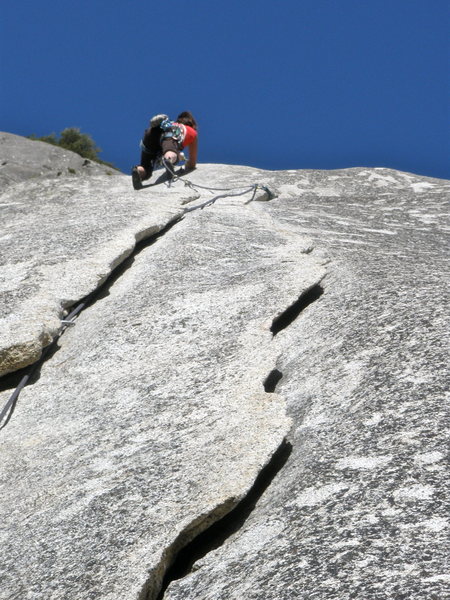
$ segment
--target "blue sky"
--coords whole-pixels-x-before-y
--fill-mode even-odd
[[[3,3],[0,30],[0,129],[21,135],[58,133],[69,126],[90,134],[103,151],[101,156],[127,172],[139,159],[138,141],[152,114],[164,112],[174,118],[181,110],[191,110],[199,121],[199,162],[241,164],[270,169],[318,168],[325,169],[359,166],[384,166],[431,176],[450,178],[449,107],[449,0],[228,0],[224,2],[173,0],[169,3],[149,1],[24,0],[19,3]]]

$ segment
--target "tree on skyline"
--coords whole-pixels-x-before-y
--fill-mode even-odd
[[[58,138],[54,132],[49,135],[39,137],[33,134],[27,137],[32,140],[40,141],[64,148],[74,152],[87,159],[115,168],[115,166],[100,159],[98,155],[101,151],[101,150],[89,134],[82,133],[79,128],[74,127],[70,127],[63,130]]]

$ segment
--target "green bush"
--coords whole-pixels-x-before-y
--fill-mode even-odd
[[[98,154],[102,150],[97,147],[92,138],[87,134],[82,134],[78,128],[66,128],[61,132],[58,145],[66,149],[77,153],[83,157],[95,161],[99,160]]]
[[[34,140],[41,141],[54,145],[59,145],[58,140],[55,134],[53,132],[51,135],[47,136],[38,137],[34,135],[28,136],[28,138]]]
[[[101,151],[89,134],[82,133],[78,128],[71,127],[63,130],[60,134],[59,138],[53,133],[47,136],[38,137],[33,134],[27,137],[30,139],[45,142],[74,152],[85,158],[108,166],[116,169],[115,166],[100,159],[98,155]]]

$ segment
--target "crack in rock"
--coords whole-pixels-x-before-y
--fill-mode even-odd
[[[13,592],[26,573],[27,593],[38,594],[44,584],[53,598],[65,598],[69,590],[79,598],[101,597],[106,588],[111,598],[157,598],[165,571],[179,550],[242,501],[291,429],[284,399],[278,394],[264,392],[262,383],[277,363],[278,347],[269,330],[272,319],[300,293],[324,278],[324,268],[318,260],[303,253],[309,241],[250,206],[228,204],[186,219],[135,259],[133,266],[109,289],[103,288],[103,300],[95,302],[61,338],[54,358],[43,365],[38,383],[23,391],[23,397],[1,439],[5,475],[2,480],[2,503],[14,509],[5,515],[5,590]],[[47,548],[60,548],[50,565],[43,561],[40,547],[29,549],[29,538],[43,540]],[[33,516],[29,523],[17,517],[25,513]],[[22,468],[16,469],[19,454]]]
[[[0,240],[0,295],[1,299],[0,322],[0,376],[25,367],[38,360],[42,351],[58,334],[61,316],[66,308],[97,289],[116,267],[131,254],[139,241],[160,231],[169,223],[180,218],[184,213],[180,191],[161,190],[153,192],[152,203],[138,203],[125,176],[115,176],[107,182],[100,177],[82,178],[56,182],[52,179],[12,185],[1,193],[5,221],[8,225],[8,234]]]
[[[58,333],[49,344],[44,347],[38,359],[31,364],[21,369],[7,374],[0,377],[0,393],[9,390],[14,391],[5,406],[0,408],[0,431],[8,424],[13,415],[21,390],[26,386],[32,385],[38,381],[43,364],[49,361],[59,349],[57,343],[67,327],[63,325]],[[85,298],[80,299],[75,310],[77,316],[83,311],[109,295],[109,290],[125,272],[131,268],[137,255],[145,249],[151,246],[177,224],[183,217],[179,217],[170,222],[162,229],[156,233],[137,242],[132,253],[116,266],[101,284]],[[64,310],[64,316],[68,315],[70,310],[76,303]]]
[[[169,565],[163,577],[159,594],[152,591],[154,587],[146,584],[138,600],[164,600],[165,593],[171,582],[186,577],[193,569],[194,564],[206,555],[221,546],[243,526],[248,517],[254,509],[259,499],[270,485],[278,473],[285,465],[292,451],[292,446],[285,438],[268,464],[262,469],[249,492],[239,503],[226,514],[192,539],[183,545],[179,540],[187,537],[184,531],[168,552],[173,558],[167,561]],[[311,304],[320,298],[324,291],[321,285],[316,284],[300,296],[299,299],[273,320],[270,330],[274,336],[280,331],[287,327]],[[275,393],[276,387],[284,375],[276,368],[269,373],[263,384],[266,393]]]
[[[274,393],[277,385],[284,375],[277,369],[273,369],[269,374],[264,382],[263,387],[264,385],[264,390],[268,393]]]
[[[316,284],[300,296],[296,302],[295,302],[278,316],[273,321],[270,330],[274,337],[281,331],[289,326],[300,314],[304,310],[311,304],[320,298],[324,291],[321,285]]]
[[[254,484],[245,497],[237,503],[232,500],[227,503],[226,507],[220,507],[226,514],[210,525],[189,541],[187,532],[183,532],[175,542],[167,554],[173,557],[166,560],[169,565],[163,577],[160,590],[158,594],[152,586],[146,585],[140,595],[138,600],[163,600],[165,592],[172,581],[183,578],[191,572],[195,563],[209,553],[224,544],[226,540],[234,534],[242,527],[261,497],[287,462],[292,451],[292,445],[284,439],[268,463],[261,471],[257,477]],[[205,523],[209,522],[206,516]]]
[[[323,298],[273,341],[288,350],[275,363],[285,375],[280,385],[294,423],[290,435],[295,447],[287,466],[264,495],[242,529],[220,548],[200,561],[189,576],[172,583],[164,595],[167,600],[289,599],[296,598],[413,598],[417,600],[446,597],[446,508],[444,500],[448,479],[442,460],[448,446],[445,409],[447,350],[442,334],[449,313],[442,282],[446,268],[446,206],[450,182],[433,180],[389,169],[357,169],[338,171],[277,173],[273,180],[282,190],[281,202],[268,207],[270,213],[298,226],[334,257]]]

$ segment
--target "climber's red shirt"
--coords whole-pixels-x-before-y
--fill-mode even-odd
[[[183,133],[183,138],[181,143],[183,148],[190,145],[197,137],[197,131],[193,128],[187,125],[177,123],[174,124],[178,126],[182,129]]]

